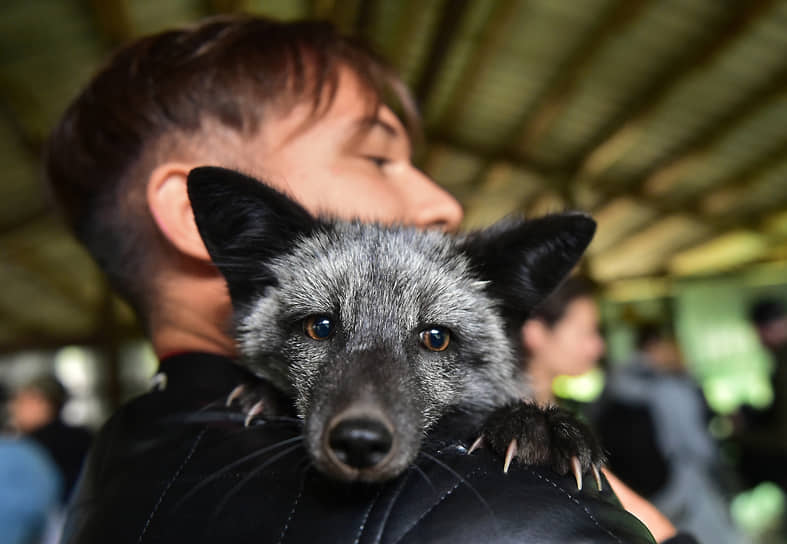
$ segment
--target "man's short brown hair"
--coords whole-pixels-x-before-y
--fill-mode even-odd
[[[69,107],[51,135],[46,152],[46,175],[55,197],[73,231],[105,271],[114,287],[146,316],[150,311],[150,286],[147,279],[155,270],[151,255],[156,230],[145,203],[143,184],[158,161],[181,137],[197,134],[207,122],[216,122],[246,137],[254,136],[268,111],[278,112],[310,100],[314,119],[331,104],[337,88],[340,67],[348,67],[354,72],[371,99],[368,105],[376,110],[383,101],[401,112],[406,129],[413,130],[418,118],[410,96],[400,79],[366,47],[341,35],[328,22],[280,22],[249,16],[227,16],[208,20],[192,27],[169,31],[143,38],[119,50]]]

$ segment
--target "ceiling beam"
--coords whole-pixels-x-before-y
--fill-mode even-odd
[[[12,342],[0,344],[0,355],[29,350],[45,350],[57,349],[65,346],[73,345],[101,347],[105,341],[98,332],[84,335],[57,336],[48,331],[44,331],[33,328],[24,328],[19,331]],[[135,326],[123,326],[116,330],[115,337],[118,344],[128,341],[144,338],[144,334]]]
[[[734,221],[727,221],[727,227],[686,244],[681,244],[672,249],[667,259],[668,260],[682,252],[688,251],[699,248],[715,239],[741,231],[748,231],[759,236],[763,237],[768,245],[767,249],[787,241],[787,236],[780,234],[764,234],[762,227],[768,221],[768,216],[763,216],[763,214],[778,213],[784,206],[784,201],[779,204],[772,206],[765,210],[747,213],[744,218]],[[740,262],[740,265],[749,264],[750,261]],[[669,273],[666,267],[664,272]],[[665,261],[665,267],[669,264]]]
[[[464,66],[460,77],[448,104],[442,113],[436,125],[440,126],[447,120],[453,121],[459,118],[461,112],[475,88],[475,83],[480,80],[480,75],[496,49],[500,47],[501,41],[514,19],[514,14],[521,4],[518,0],[498,0],[483,27],[483,38],[473,52],[470,59]]]
[[[359,9],[364,0],[334,0],[326,3],[321,9],[328,10],[323,17],[329,19],[336,27],[340,33],[347,35],[352,34],[356,28]]]
[[[2,323],[2,327],[10,329],[12,336],[16,339],[26,337],[36,338],[37,337],[46,337],[50,332],[41,327],[40,321],[30,318],[21,317],[16,313],[12,312],[6,307],[0,305],[0,323]],[[3,347],[0,343],[0,352],[3,352]]]
[[[35,111],[41,107],[34,99],[34,93],[21,86],[19,81],[13,81],[0,73],[0,119],[4,120],[10,128],[11,132],[28,159],[38,163],[40,159],[44,143],[44,134],[34,134],[30,127],[25,126],[24,121],[17,112],[21,110]],[[21,104],[27,104],[21,108]]]
[[[334,7],[334,0],[309,0],[309,8],[308,10],[311,18],[320,19],[330,19],[330,16]]]
[[[617,4],[599,17],[595,27],[587,32],[585,39],[579,41],[573,51],[562,65],[555,70],[556,77],[543,88],[543,92],[534,102],[534,107],[523,112],[508,134],[502,134],[498,140],[500,149],[507,149],[513,156],[522,156],[521,150],[532,146],[564,108],[589,62],[607,38],[629,22],[636,16],[644,4],[644,0],[619,0]],[[552,185],[552,189],[560,195],[567,207],[576,208],[575,194],[570,187],[570,178],[564,174],[558,175],[553,174],[549,176],[552,183],[542,185]],[[471,183],[475,186],[479,186],[487,176],[494,162],[487,162],[481,169],[477,178]],[[534,171],[531,165],[527,170]]]
[[[631,193],[620,193],[614,196],[629,198],[637,203],[654,210],[663,216],[677,214],[689,215],[714,228],[722,227],[713,213],[709,213],[703,205],[708,196],[703,192],[681,200],[666,200],[649,197],[638,192]],[[712,191],[745,189],[756,184],[763,175],[785,161],[785,147],[776,151],[764,155],[757,160],[747,165],[742,169],[731,173],[717,182],[711,187]],[[609,245],[613,246],[626,238],[638,235],[651,226],[649,222],[645,224],[627,231],[620,231],[615,238]],[[590,213],[598,213],[603,204],[593,209]]]
[[[600,16],[593,28],[586,32],[585,39],[579,41],[571,54],[555,72],[555,78],[544,87],[543,93],[534,101],[533,108],[523,113],[513,134],[507,135],[503,142],[511,142],[511,148],[524,150],[537,145],[537,141],[564,109],[586,72],[590,60],[598,51],[603,43],[632,21],[650,0],[618,0],[619,1]]]
[[[0,117],[10,128],[11,133],[18,144],[18,148],[22,150],[23,159],[35,165],[40,164],[44,145],[43,135],[38,134],[34,135],[24,125],[18,114],[19,109],[11,106],[11,102],[16,103],[17,96],[24,96],[23,100],[27,101],[31,100],[32,93],[22,91],[17,84],[13,84],[4,77],[0,76]],[[0,237],[27,226],[32,222],[40,219],[51,213],[51,208],[47,198],[42,198],[40,204],[31,209],[24,210],[24,213],[16,215],[11,221],[0,220]]]
[[[38,221],[45,219],[50,216],[53,212],[49,205],[44,204],[39,208],[25,210],[25,214],[15,218],[11,222],[0,221],[0,240],[5,237],[13,235],[17,231],[21,230]]]
[[[623,183],[610,183],[606,179],[602,186],[597,184],[593,189],[609,197],[624,195],[647,198],[663,195],[678,181],[688,165],[701,163],[707,159],[707,154],[722,140],[737,129],[744,122],[776,101],[784,99],[787,86],[787,63],[783,68],[775,74],[758,89],[744,97],[738,106],[727,111],[705,129],[694,133],[681,150],[653,164],[642,174]],[[594,181],[599,182],[604,176],[599,176]]]
[[[486,164],[496,164],[502,162],[509,164],[514,167],[525,171],[537,178],[555,178],[565,174],[562,170],[546,167],[523,157],[515,151],[503,148],[493,149],[481,149],[476,146],[468,144],[448,134],[430,132],[427,136],[428,142],[432,145],[439,145],[454,149],[468,155],[472,155],[477,157]],[[547,179],[543,181],[547,185]]]
[[[64,301],[69,306],[75,307],[87,312],[93,312],[94,309],[92,305],[74,291],[74,285],[65,280],[60,275],[49,272],[49,266],[37,259],[31,255],[22,256],[18,254],[14,255],[3,253],[3,260],[12,265],[24,271],[29,282],[38,285],[43,289]]]
[[[112,49],[131,40],[135,34],[128,7],[126,0],[89,0],[90,9],[94,25],[101,39],[108,48]]]
[[[630,2],[623,0],[617,4],[611,14],[600,18],[596,29],[588,32],[588,38],[580,43],[561,69],[556,71],[558,75],[555,81],[545,87],[545,94],[535,102],[541,106],[535,115],[540,117],[536,118],[531,111],[524,112],[510,133],[501,135],[499,139],[500,145],[482,154],[484,160],[477,177],[469,184],[474,187],[480,186],[496,163],[505,161],[532,172],[540,172],[541,177],[548,177],[550,182],[543,184],[559,194],[568,207],[575,207],[575,197],[568,184],[569,177],[563,172],[544,173],[542,168],[530,164],[517,150],[519,146],[509,144],[527,139],[535,123],[541,123],[545,119],[543,111],[554,111],[555,100],[564,99],[590,57],[594,54],[608,33],[623,25],[635,16],[643,2]],[[459,114],[459,109],[469,98],[472,87],[471,82],[477,80],[484,62],[499,45],[500,36],[504,33],[506,26],[513,17],[513,11],[517,6],[512,4],[496,10],[486,27],[487,37],[474,55],[460,81],[467,82],[457,86],[459,90],[452,98],[451,103],[444,114],[443,119],[452,119]]]
[[[247,4],[246,0],[207,0],[205,10],[207,14],[212,14],[231,13],[240,12],[245,9]]]
[[[678,253],[698,247],[716,238],[738,230],[760,231],[762,226],[770,214],[783,211],[787,202],[787,193],[782,199],[773,202],[766,206],[740,214],[725,214],[713,217],[705,215],[696,219],[712,228],[706,236],[702,236],[685,243],[678,243],[670,248],[665,260],[663,273],[669,273],[666,269],[667,260]],[[603,260],[608,252],[614,252],[618,244],[627,238],[640,234],[652,226],[652,222],[644,227],[625,235],[615,244],[610,244],[608,248],[593,256],[593,260]],[[779,242],[783,239],[778,236]]]
[[[377,12],[377,0],[362,0],[357,7],[355,14],[355,19],[353,25],[354,30],[353,35],[361,37],[371,42],[373,37],[368,35],[374,20],[375,15]]]
[[[7,263],[24,271],[26,276],[30,282],[39,285],[60,298],[68,305],[91,313],[95,309],[90,303],[76,293],[73,284],[65,279],[60,275],[51,270],[51,265],[42,261],[33,249],[27,248],[25,250],[13,251],[3,251],[3,260]]]
[[[441,9],[441,16],[436,30],[428,47],[428,56],[424,62],[420,77],[414,88],[414,94],[420,105],[425,105],[448,58],[448,53],[458,34],[462,21],[468,10],[469,0],[448,0]]]
[[[718,215],[717,211],[707,208],[708,199],[720,194],[724,191],[739,193],[755,188],[769,171],[784,164],[787,157],[787,139],[780,149],[764,155],[757,160],[750,163],[740,170],[732,173],[713,185],[711,194],[700,193],[692,196],[681,204],[681,208],[690,213],[706,216]]]
[[[632,97],[627,106],[611,117],[606,122],[569,161],[576,171],[575,179],[594,177],[587,171],[592,161],[592,157],[616,140],[618,136],[646,123],[677,82],[693,72],[700,70],[725,50],[727,46],[743,35],[750,25],[764,14],[773,3],[773,0],[753,0],[748,2],[739,3],[735,2],[730,3],[724,20],[709,34],[710,38],[703,46],[688,51],[677,61],[671,64],[659,74],[651,78],[651,83],[645,92]]]
[[[118,312],[117,299],[105,281],[100,304],[90,312],[94,318],[90,331],[83,334],[59,334],[40,327],[40,322],[22,317],[8,311],[7,307],[0,307],[0,322],[11,325],[14,334],[13,341],[0,343],[0,355],[30,349],[55,349],[69,345],[83,345],[104,349],[109,358],[123,342],[132,340],[143,339],[145,335],[137,319],[127,319]]]

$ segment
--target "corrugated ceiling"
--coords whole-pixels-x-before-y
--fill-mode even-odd
[[[35,345],[102,341],[136,333],[129,312],[118,305],[84,252],[65,234],[51,211],[39,184],[39,153],[46,134],[71,97],[114,47],[134,37],[220,12],[239,10],[285,18],[316,17],[331,19],[345,31],[362,34],[393,62],[415,91],[425,118],[428,144],[419,158],[422,167],[464,202],[468,226],[485,225],[511,212],[539,213],[573,206],[592,211],[599,220],[599,231],[586,263],[587,271],[602,283],[725,272],[756,264],[784,262],[787,249],[787,0],[588,0],[581,2],[546,0],[300,0],[183,0],[35,1],[5,1],[0,26],[0,159],[5,167],[0,196],[0,352]]]

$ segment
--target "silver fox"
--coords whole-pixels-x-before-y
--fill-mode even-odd
[[[485,230],[454,237],[440,232],[315,218],[288,197],[253,179],[229,170],[205,166],[191,171],[188,188],[196,223],[214,263],[225,276],[235,311],[237,338],[243,364],[286,396],[303,422],[304,444],[318,470],[341,480],[382,481],[397,476],[412,463],[427,432],[442,418],[456,418],[464,438],[480,436],[496,451],[507,454],[506,471],[512,457],[528,463],[549,464],[562,473],[596,471],[603,457],[588,430],[561,411],[521,402],[529,397],[521,372],[519,330],[529,311],[554,289],[577,262],[594,234],[595,222],[583,213],[563,213],[532,220],[506,220]],[[263,389],[243,391],[249,416],[272,413]]]

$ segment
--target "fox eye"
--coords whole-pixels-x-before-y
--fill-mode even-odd
[[[450,342],[450,331],[445,328],[435,326],[425,329],[418,334],[422,345],[431,351],[439,352],[445,350],[448,346]]]
[[[332,318],[324,315],[314,315],[306,318],[303,323],[303,328],[306,335],[315,340],[319,341],[328,339],[333,334],[334,328],[334,324]]]

